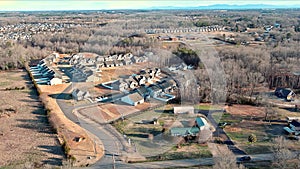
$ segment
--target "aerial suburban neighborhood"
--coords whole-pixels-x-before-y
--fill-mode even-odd
[[[57,8],[53,2],[30,2],[36,9],[17,1],[20,10],[15,10],[8,1],[6,8],[0,6],[0,97],[0,168],[127,168],[212,168],[217,169],[266,168],[299,168],[300,144],[300,71],[299,44],[300,36],[299,3],[289,1],[283,7],[280,2],[267,0],[260,5],[256,2],[235,4],[226,0],[222,5],[211,1],[208,6],[200,3],[196,6],[189,1],[178,1],[178,6],[166,5],[160,1],[150,1],[157,3],[157,7],[136,0],[136,7],[126,7],[125,2],[80,1]]]

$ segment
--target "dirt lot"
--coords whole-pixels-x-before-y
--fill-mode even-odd
[[[107,82],[108,81],[115,80],[122,76],[127,75],[131,75],[135,73],[139,73],[140,70],[151,66],[149,62],[144,62],[146,63],[141,63],[133,64],[129,66],[123,66],[107,68],[101,68],[102,72],[101,74],[103,75],[99,83]]]
[[[234,105],[232,106],[226,107],[226,110],[231,113],[230,114],[234,115],[245,116],[260,117],[264,117],[265,113],[264,115],[264,108],[260,107],[256,107],[247,105]]]
[[[150,103],[146,102],[142,104],[136,105],[138,106],[133,106],[120,102],[114,104],[110,103],[105,104],[101,105],[95,106],[90,107],[79,110],[79,113],[83,115],[100,123],[105,123],[119,118],[123,115],[124,116],[146,109],[153,106],[155,106],[159,103]]]
[[[4,72],[0,72],[1,79],[0,80],[0,98],[0,107],[1,111],[0,120],[0,140],[1,138],[0,147],[0,166],[8,166],[8,168],[24,168],[25,166],[34,168],[52,166],[60,166],[64,157],[62,149],[57,139],[57,138],[48,122],[46,113],[42,105],[38,99],[37,93],[29,87],[33,85],[31,84],[28,76],[25,71],[19,70],[21,71]],[[17,88],[14,87],[20,88],[25,87],[21,90],[15,90]],[[10,88],[14,90],[5,90],[6,88]]]

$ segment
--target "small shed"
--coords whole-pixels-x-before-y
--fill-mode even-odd
[[[294,99],[296,95],[291,89],[287,88],[276,88],[275,93],[275,94],[277,97],[287,99],[285,100],[290,101],[294,100]]]
[[[192,106],[185,106],[181,107],[174,107],[174,114],[194,114],[194,107]]]

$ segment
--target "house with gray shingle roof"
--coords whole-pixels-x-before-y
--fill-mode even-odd
[[[135,93],[131,93],[121,98],[121,102],[122,100],[123,102],[133,106],[137,106],[136,105],[144,103],[144,98],[137,92],[133,92]]]

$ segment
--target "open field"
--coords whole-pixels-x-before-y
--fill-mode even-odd
[[[1,138],[0,146],[0,167],[5,166],[8,168],[24,168],[25,166],[35,168],[51,166],[61,166],[64,155],[62,148],[57,139],[56,135],[49,124],[46,111],[41,103],[33,86],[26,71],[21,70],[17,71],[5,72],[0,72],[1,79],[0,80],[0,98],[1,96],[0,105],[1,112],[0,117],[0,140]],[[24,90],[4,90],[7,88],[15,89],[15,87],[24,87]]]

